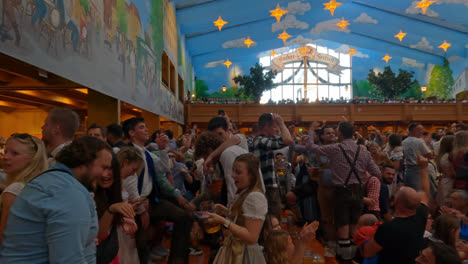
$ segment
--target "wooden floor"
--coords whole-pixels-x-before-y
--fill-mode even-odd
[[[189,256],[189,264],[208,264],[210,256],[210,249],[208,246],[204,245],[200,245],[199,247],[203,252],[203,254],[199,256]],[[152,263],[157,264],[163,264],[167,263],[167,256],[166,259],[159,261],[155,261]],[[171,243],[167,243],[166,247],[169,248],[169,244]]]

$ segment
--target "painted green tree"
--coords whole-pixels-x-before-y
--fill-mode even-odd
[[[208,97],[208,92],[207,94],[208,88],[204,81],[200,80],[196,80],[195,85],[195,97],[197,98],[201,98]]]
[[[117,29],[126,37],[128,30],[127,10],[126,9],[125,0],[117,0]]]
[[[229,87],[231,88],[227,88],[225,92],[221,91],[214,92],[209,95],[209,97],[219,98],[224,99],[229,99],[227,98],[234,99],[240,99],[241,97],[240,89],[236,87]]]
[[[370,70],[367,80],[373,86],[372,93],[383,98],[395,98],[408,91],[413,84],[411,80],[414,76],[414,72],[409,72],[405,70],[399,69],[398,77],[391,69],[390,66],[387,66],[382,73],[378,73],[376,74],[374,70]]]
[[[450,68],[449,61],[445,58],[443,65],[435,65],[431,73],[431,78],[429,83],[427,86],[427,90],[425,96],[427,97],[432,96],[436,96],[440,98],[452,98],[452,87],[454,83],[452,70]]]
[[[373,88],[372,86],[368,81],[364,80],[359,81],[353,80],[353,94],[354,96],[363,97],[375,98],[376,96],[372,94],[372,90]]]
[[[421,87],[418,81],[416,79],[408,90],[408,91],[402,94],[401,97],[408,98],[413,98],[418,99],[416,98],[421,98],[422,94],[421,93]]]
[[[84,10],[86,15],[88,14],[89,10],[89,4],[88,0],[81,0],[79,1],[81,6],[82,6]]]
[[[155,63],[157,70],[161,70],[161,65],[160,60],[162,53],[164,45],[163,38],[164,33],[163,32],[163,5],[162,0],[151,0],[150,20],[151,28],[151,32],[150,32],[152,40],[153,46],[152,48],[155,56]]]
[[[250,68],[250,75],[237,76],[232,79],[241,85],[240,92],[244,96],[252,98],[254,102],[259,103],[261,97],[263,92],[271,90],[275,86],[273,80],[277,73],[271,70],[265,73],[265,68],[257,62],[255,66]]]

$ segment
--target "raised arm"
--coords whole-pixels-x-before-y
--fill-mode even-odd
[[[283,119],[279,114],[273,113],[272,115],[272,119],[275,124],[279,127],[281,133],[281,137],[283,140],[284,144],[289,145],[293,142],[292,137],[289,131],[289,130],[285,124]]]

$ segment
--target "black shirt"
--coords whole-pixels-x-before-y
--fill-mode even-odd
[[[387,184],[385,182],[381,181],[381,185],[379,199],[379,204],[381,216],[388,213],[388,206],[389,192]]]
[[[428,212],[428,207],[422,204],[417,210],[415,215],[409,217],[403,218],[396,217],[390,222],[382,224],[377,230],[374,239],[379,245],[383,247],[382,251],[380,251],[378,261],[379,264],[407,264],[413,264],[415,259],[423,248],[424,244],[423,234],[424,234]]]

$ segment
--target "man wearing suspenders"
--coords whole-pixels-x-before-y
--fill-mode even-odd
[[[337,228],[337,234],[339,247],[336,253],[345,261],[351,261],[352,257],[351,243],[350,239],[354,234],[357,222],[362,211],[363,205],[363,193],[362,184],[366,171],[375,176],[380,177],[380,171],[378,167],[374,162],[369,152],[363,146],[359,146],[353,141],[354,128],[352,123],[348,122],[341,122],[338,126],[338,135],[340,143],[321,146],[314,144],[315,128],[309,129],[309,140],[306,146],[307,150],[315,153],[319,155],[324,155],[329,157],[332,171],[332,182],[335,188],[333,201],[335,225]]]

